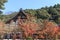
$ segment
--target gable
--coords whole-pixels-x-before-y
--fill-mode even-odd
[[[18,13],[13,17],[6,22],[7,23],[5,24],[10,23],[11,20],[14,20],[15,23],[16,21],[20,15],[20,19],[27,19],[27,17],[24,11],[22,10],[20,10],[19,13]]]

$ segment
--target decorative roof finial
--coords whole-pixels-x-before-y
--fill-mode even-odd
[[[25,14],[24,10],[21,8],[20,7],[20,12]]]
[[[24,9],[20,8],[20,12],[24,11],[22,10]]]

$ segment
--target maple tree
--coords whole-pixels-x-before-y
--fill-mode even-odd
[[[25,22],[23,22],[23,20],[21,20],[21,19],[19,20],[20,22],[19,22],[19,25],[22,28],[22,30],[24,30],[25,37],[31,36],[32,37],[32,35],[36,32],[37,32],[37,29],[40,29],[40,27],[42,27],[42,26],[39,27],[39,25],[41,25],[35,22],[37,20],[34,21],[33,19],[36,19],[34,17],[28,16],[28,18],[25,20]],[[43,21],[43,25],[44,26],[43,29],[41,31],[38,31],[38,34],[39,34],[39,38],[45,38],[47,34],[49,38],[54,37],[58,33],[58,26],[56,24],[54,24],[54,22],[49,21],[45,20]],[[42,34],[40,35],[40,34]],[[20,20],[21,20],[21,21]],[[22,23],[21,23],[22,22]]]

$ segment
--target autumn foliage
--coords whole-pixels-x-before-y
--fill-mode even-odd
[[[29,17],[25,20],[25,22],[22,21],[22,22],[23,23],[19,22],[19,27],[20,25],[23,31],[24,29],[24,33],[26,37],[31,36],[31,38],[34,33],[35,33],[39,35],[38,38],[45,38],[44,34],[45,36],[47,33],[48,37],[53,37],[58,34],[59,27],[55,24],[53,24],[55,23],[50,21],[44,20],[43,23],[44,27],[41,31],[40,28],[43,26],[39,26],[41,25],[35,22],[36,20],[35,21],[32,19],[35,19],[35,17],[31,17],[27,16]],[[21,20],[21,19],[20,18],[20,20]]]
[[[46,36],[49,38],[53,37],[59,33],[57,32],[60,32],[59,28],[57,24],[53,24],[55,23],[47,20],[43,20],[43,26],[40,25],[42,24],[38,24],[35,19],[37,19],[35,17],[28,15],[27,14],[27,19],[22,19],[24,20],[20,19],[20,18],[19,16],[17,20],[18,22],[18,27],[23,30],[23,34],[26,38],[30,36],[31,37],[33,37],[33,34],[37,34],[39,36],[36,38],[46,38]],[[4,25],[1,21],[0,24],[1,27]],[[43,27],[43,29],[40,28]],[[12,22],[12,21],[11,20],[11,22]]]

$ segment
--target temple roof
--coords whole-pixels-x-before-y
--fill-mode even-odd
[[[22,11],[22,7],[18,13],[17,13],[11,18],[6,21],[6,23],[10,23],[11,20],[14,20],[16,23],[16,21],[19,15],[21,18],[22,19],[27,19],[26,14],[24,11],[23,9]]]

